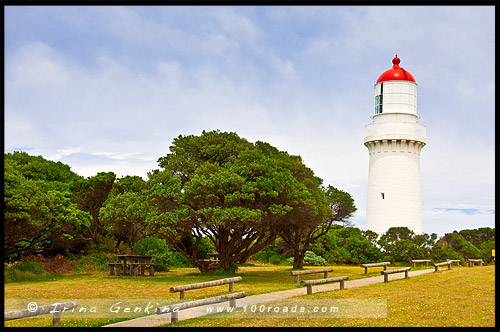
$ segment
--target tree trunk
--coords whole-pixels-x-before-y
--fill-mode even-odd
[[[305,255],[305,253],[301,252],[300,253],[294,254],[293,268],[296,269],[302,269],[303,267],[303,263]]]

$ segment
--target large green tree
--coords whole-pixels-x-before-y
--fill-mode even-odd
[[[150,203],[150,212],[147,220],[150,227],[159,235],[167,240],[171,246],[180,252],[196,267],[202,272],[218,269],[231,270],[235,264],[244,262],[253,254],[259,251],[274,240],[280,227],[284,226],[290,215],[301,208],[307,207],[312,211],[321,211],[316,195],[297,174],[303,173],[305,168],[299,156],[293,156],[279,150],[264,142],[251,143],[234,133],[216,131],[204,132],[199,136],[190,135],[177,137],[170,148],[170,153],[159,159],[160,170],[153,171],[149,175],[148,187],[143,201]],[[200,245],[203,238],[208,238],[219,255],[219,262],[213,263],[200,260]],[[181,239],[187,232],[193,238],[188,249]]]
[[[302,268],[304,257],[313,242],[328,233],[334,224],[345,222],[356,210],[353,199],[348,193],[330,186],[320,191],[321,180],[312,176],[312,172],[306,175],[302,174],[297,178],[302,179],[307,179],[306,184],[314,196],[315,205],[311,205],[299,204],[298,208],[294,209],[291,213],[287,214],[287,218],[284,224],[280,229],[279,235],[291,250],[293,258],[293,268],[298,269]]]
[[[4,153],[4,260],[17,260],[28,254],[41,253],[53,253],[59,250],[63,251],[85,243],[83,235],[90,225],[91,215],[78,209],[76,204],[71,202],[73,182],[80,179],[68,166],[59,162],[48,161],[40,156],[36,157],[23,152]]]

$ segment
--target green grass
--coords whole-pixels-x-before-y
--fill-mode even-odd
[[[461,267],[436,273],[427,274],[411,278],[354,288],[320,293],[292,298],[298,303],[303,300],[350,299],[362,299],[387,300],[387,318],[318,318],[314,319],[290,318],[244,318],[244,314],[239,313],[238,318],[231,318],[231,314],[218,314],[190,320],[181,321],[175,326],[184,327],[324,327],[495,327],[495,266],[490,266],[469,268]],[[290,304],[290,299],[285,302],[266,303],[266,306],[283,306],[284,303]]]
[[[21,299],[27,303],[31,299],[43,300],[60,299],[67,301],[91,299],[124,301],[134,299],[139,300],[178,301],[179,294],[168,292],[171,286],[188,284],[225,278],[231,275],[220,275],[200,274],[198,270],[193,268],[175,268],[168,272],[155,273],[155,277],[108,276],[106,272],[76,273],[61,275],[58,279],[35,282],[31,281],[11,282],[4,285],[4,299]],[[242,276],[242,281],[235,284],[235,291],[245,291],[247,296],[302,287],[298,284],[293,283],[294,277],[289,275],[290,266],[264,265],[260,264],[256,266],[241,266],[234,276]],[[370,268],[368,275],[364,275],[364,268],[357,266],[330,266],[334,270],[329,277],[348,275],[350,280],[375,276],[380,276],[381,268]],[[186,299],[199,299],[228,293],[228,285],[219,286],[195,290],[186,291]],[[61,326],[100,326],[125,319],[65,319],[63,313],[61,322]],[[51,316],[42,316],[38,318],[23,319],[5,322],[5,326],[51,326]],[[322,274],[300,275],[301,280],[322,278]],[[24,309],[24,307],[8,307],[7,301],[5,311]],[[418,267],[412,270],[426,269],[424,267]],[[305,269],[314,269],[317,267],[308,267]],[[137,313],[133,317],[142,315]],[[43,305],[52,303],[40,303]]]

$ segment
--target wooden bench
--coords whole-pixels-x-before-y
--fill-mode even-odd
[[[214,263],[218,263],[221,262],[217,259],[200,259],[197,261],[202,262]]]
[[[435,272],[438,272],[438,267],[441,266],[448,265],[448,270],[452,270],[451,269],[452,262],[448,261],[446,262],[436,263],[434,264],[435,270]]]
[[[139,267],[140,269],[140,274],[141,276],[145,276],[145,272],[146,266],[149,270],[149,276],[154,276],[155,266],[158,266],[159,264],[146,263],[142,262],[137,262],[139,263],[130,263],[130,269],[129,274],[134,276],[138,276],[139,274]]]
[[[448,259],[447,261],[453,263],[457,263],[457,266],[459,266],[461,261],[459,260],[452,260]]]
[[[432,260],[421,259],[417,259],[415,260],[411,260],[410,262],[412,263],[412,267],[416,267],[416,264],[419,263],[424,263],[425,261],[427,267],[431,261]]]
[[[109,269],[109,275],[111,276],[113,275],[120,276],[120,273],[122,264],[121,262],[119,263],[108,263]]]
[[[76,300],[71,302],[59,303],[37,307],[35,311],[31,311],[27,309],[20,310],[8,312],[4,312],[4,321],[30,317],[53,313],[53,325],[59,325],[60,323],[62,312],[67,310],[77,308],[77,304]]]
[[[340,290],[344,289],[344,281],[348,279],[348,276],[342,276],[340,277],[335,277],[322,279],[310,280],[304,280],[300,282],[301,287],[302,286],[307,286],[307,293],[308,295],[312,294],[312,286],[315,285],[328,283],[340,281]]]
[[[221,285],[229,284],[229,292],[234,291],[234,283],[243,280],[239,275],[238,277],[228,278],[212,281],[205,282],[186,285],[174,286],[170,288],[170,292],[174,293],[176,292],[180,292],[180,299],[184,299],[185,295],[185,291],[188,290],[203,288]]]
[[[158,314],[171,313],[171,324],[174,324],[178,322],[178,313],[180,310],[187,309],[200,306],[214,304],[229,301],[229,306],[236,309],[236,299],[244,298],[246,295],[245,291],[236,293],[219,296],[188,302],[164,306],[156,309],[155,313]]]
[[[368,268],[370,267],[374,267],[383,266],[385,271],[388,268],[386,267],[392,263],[389,262],[382,262],[378,263],[373,263],[361,264],[360,266],[365,268],[365,274],[368,274]]]
[[[138,276],[139,274],[139,267],[141,276],[145,276],[144,271],[146,270],[146,266],[149,270],[149,276],[154,277],[155,273],[155,266],[157,266],[161,264],[143,263],[130,263],[130,275],[133,276]]]
[[[327,278],[328,276],[328,272],[333,272],[333,269],[331,268],[328,268],[324,269],[320,269],[306,270],[294,271],[290,271],[290,275],[293,276],[294,276],[294,283],[299,283],[299,277],[300,275],[309,274],[320,273],[324,273],[324,278]]]
[[[471,267],[475,265],[476,263],[481,265],[482,266],[484,265],[484,261],[481,259],[466,259],[466,261],[468,265],[468,267]]]
[[[412,268],[408,267],[406,268],[404,268],[392,270],[387,270],[381,271],[381,275],[382,273],[384,276],[384,283],[390,282],[389,281],[388,275],[390,274],[402,272],[405,272],[405,279],[407,279],[409,278],[408,271]]]

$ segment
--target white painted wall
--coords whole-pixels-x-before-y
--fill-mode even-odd
[[[404,225],[418,234],[422,233],[420,169],[420,153],[426,142],[426,127],[418,123],[417,104],[417,83],[406,81],[387,81],[375,84],[375,95],[380,94],[380,88],[383,83],[382,113],[371,116],[373,122],[365,127],[365,137],[364,141],[369,151],[369,167],[366,221],[366,228],[382,235],[391,227]]]
[[[379,95],[382,86],[383,97],[382,106],[383,113],[381,114],[396,112],[401,113],[401,112],[413,114],[417,114],[417,84],[413,82],[395,80],[397,81],[386,81],[375,84],[375,96]]]

